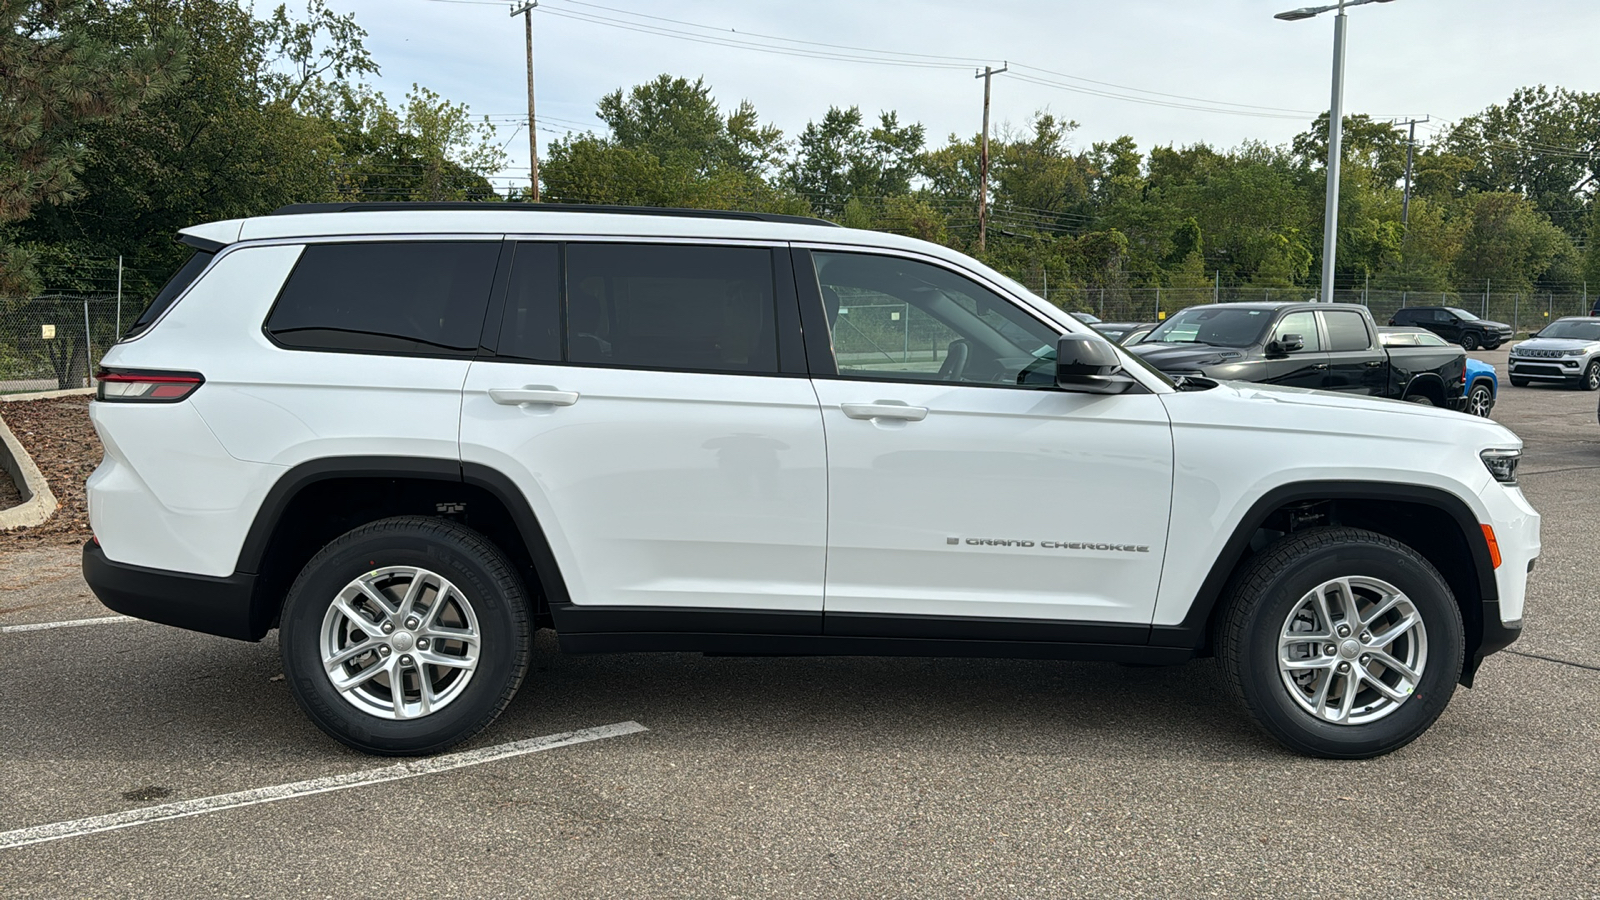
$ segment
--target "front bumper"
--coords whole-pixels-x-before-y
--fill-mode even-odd
[[[91,540],[84,545],[82,563],[83,577],[97,598],[109,609],[133,617],[195,631],[242,640],[259,641],[270,627],[269,617],[255,603],[255,575],[238,573],[225,577],[215,577],[147,568],[111,561],[98,544]]]
[[[1558,358],[1538,357],[1511,357],[1508,362],[1508,370],[1511,376],[1533,380],[1558,381],[1576,381],[1581,378],[1587,360],[1582,357],[1562,357]]]

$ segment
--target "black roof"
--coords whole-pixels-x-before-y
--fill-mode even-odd
[[[302,203],[286,205],[275,210],[269,215],[288,215],[356,212],[427,211],[521,211],[594,213],[738,220],[839,227],[836,223],[819,218],[760,212],[587,204],[451,201],[427,201],[405,202],[385,202]]]

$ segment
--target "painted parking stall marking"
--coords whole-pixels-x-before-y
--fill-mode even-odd
[[[424,776],[577,744],[648,731],[646,727],[632,720],[609,725],[544,736],[484,748],[407,761],[380,768],[188,800],[0,833],[0,850],[9,849],[209,813]]]
[[[129,623],[143,621],[131,617],[115,616],[41,623],[35,623],[4,626],[0,626],[0,634],[8,634],[48,630],[60,628]]]

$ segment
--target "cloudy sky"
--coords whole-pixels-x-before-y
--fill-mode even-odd
[[[1229,147],[1246,140],[1285,143],[1329,103],[1333,16],[1287,23],[1272,18],[1301,0],[987,0],[808,0],[804,2],[685,0],[670,4],[632,0],[541,0],[534,19],[541,146],[571,129],[604,128],[592,115],[601,94],[667,74],[704,78],[725,108],[745,98],[790,137],[832,105],[859,105],[869,117],[887,109],[926,125],[933,145],[950,133],[975,134],[981,123],[982,82],[973,78],[975,67],[1011,63],[1012,72],[994,78],[992,122],[1020,126],[1041,108],[1081,124],[1073,139],[1080,147],[1128,133],[1143,147],[1203,141]],[[1419,137],[1535,83],[1600,91],[1600,3],[1583,0],[1395,0],[1349,11],[1346,111],[1382,117],[1432,116]],[[355,15],[382,70],[377,86],[396,101],[416,82],[495,118],[513,161],[511,172],[526,172],[525,97],[523,22],[509,18],[510,3],[491,0],[329,0],[331,7]]]

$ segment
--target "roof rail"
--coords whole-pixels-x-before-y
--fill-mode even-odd
[[[413,211],[502,211],[573,212],[740,220],[839,227],[836,223],[819,218],[760,212],[587,204],[459,201],[427,201],[405,202],[350,202],[290,204],[274,210],[270,215],[316,214],[323,213]]]

